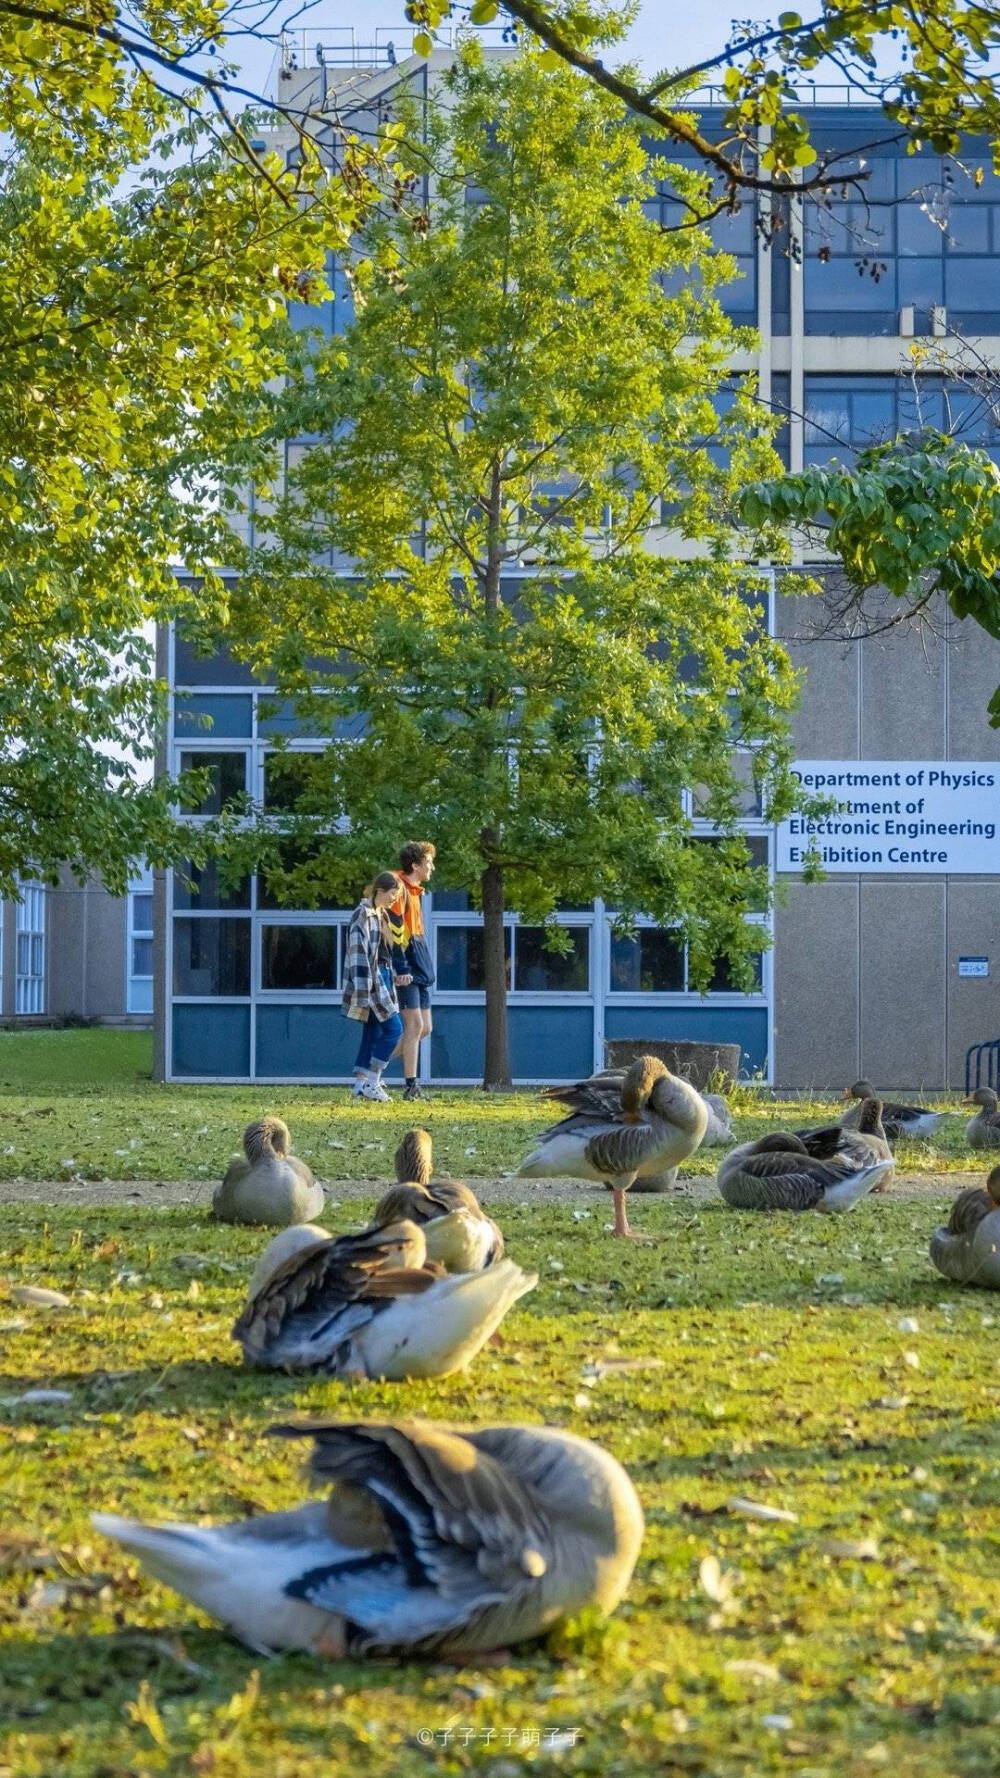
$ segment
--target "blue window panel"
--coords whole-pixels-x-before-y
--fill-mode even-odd
[[[254,674],[246,664],[235,662],[226,649],[220,649],[207,656],[198,653],[192,645],[182,634],[178,633],[175,639],[175,684],[179,686],[231,685],[238,686],[253,686]]]
[[[308,304],[300,302],[290,302],[287,306],[287,315],[292,326],[297,330],[311,329],[326,338],[330,337],[334,329],[333,317],[334,305],[330,300],[321,304]]]
[[[900,306],[912,304],[920,310],[943,303],[944,286],[943,263],[941,258],[915,258],[901,259],[898,265],[898,298]]]
[[[945,300],[949,309],[980,313],[993,313],[1000,309],[1000,266],[995,258],[950,258],[945,268],[944,277]]]
[[[941,228],[932,218],[925,207],[919,204],[903,204],[898,213],[898,235],[899,251],[902,257],[920,256],[937,257],[942,251],[943,237]]]
[[[197,696],[186,697],[179,695],[175,702],[174,732],[178,736],[206,739],[225,738],[249,738],[252,733],[253,710],[251,697],[246,695],[202,694]],[[203,718],[209,718],[209,726],[204,726]]]
[[[250,1006],[216,1006],[175,1004],[173,1010],[173,1075],[182,1077],[203,1076],[213,1078],[250,1078]]]
[[[593,1067],[593,1015],[591,1007],[508,1007],[511,1070],[514,1079],[539,1080],[576,1079],[590,1074]],[[451,1006],[435,1006],[435,1026],[432,1038],[432,1074],[434,1078],[477,1081],[482,1079],[484,1048],[485,1012],[482,1006]]]
[[[153,980],[132,977],[129,984],[129,1013],[135,1015],[148,1014],[153,1012]]]
[[[731,1042],[741,1045],[741,1073],[748,1076],[766,1070],[768,1050],[768,1010],[762,1007],[706,1007],[695,1005],[682,1007],[607,1007],[605,1015],[605,1035],[607,1039],[625,1038],[655,1041]]]
[[[896,296],[895,261],[890,258],[885,261],[886,269],[877,280],[867,271],[859,271],[856,261],[865,256],[861,252],[851,257],[832,257],[826,264],[814,256],[806,257],[804,265],[805,304],[807,311],[819,309],[827,312],[841,310],[852,317],[857,312],[877,312],[894,311],[897,305]],[[831,331],[844,331],[843,325]]]
[[[361,1022],[344,1018],[338,1004],[315,1006],[258,1004],[256,1019],[256,1071],[258,1075],[292,1079],[307,1078],[343,1078],[351,1074],[363,1030]],[[391,1075],[400,1073],[397,1061],[386,1073]]]
[[[990,250],[990,231],[991,205],[958,202],[951,205],[944,240],[945,250],[948,255],[988,254]]]

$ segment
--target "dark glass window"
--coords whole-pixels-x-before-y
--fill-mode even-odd
[[[639,928],[632,937],[611,937],[610,954],[610,992],[670,992],[683,991],[685,983],[684,948],[674,932],[660,928]]]
[[[212,910],[241,909],[250,907],[250,877],[244,877],[236,882],[223,884],[219,863],[211,859],[203,867],[188,859],[174,873],[174,904],[176,909]]]
[[[153,939],[145,937],[135,937],[132,942],[132,964],[131,975],[141,977],[150,977],[153,973]]]
[[[188,697],[179,692],[175,701],[174,727],[176,735],[188,737],[197,744],[198,738],[251,738],[253,724],[252,698],[243,695],[209,694]]]
[[[153,895],[149,893],[135,893],[132,898],[132,918],[133,930],[137,932],[151,932],[153,928]]]
[[[482,991],[485,986],[482,927],[441,926],[437,931],[437,987],[442,990]],[[511,928],[505,928],[506,984],[510,987]]]
[[[266,925],[262,927],[262,954],[261,985],[264,990],[327,990],[335,988],[337,983],[337,930],[336,926]]]
[[[230,801],[246,792],[246,752],[184,751],[181,755],[181,771],[206,770],[210,773],[210,788],[208,794],[196,810],[192,812],[204,815],[218,814]]]
[[[264,803],[270,812],[294,812],[303,793],[309,791],[317,781],[321,758],[314,754],[305,752],[280,752],[266,755],[264,766]]]
[[[461,890],[450,890],[432,883],[433,905],[435,912],[465,912],[469,910],[470,902],[468,892]]]
[[[262,868],[258,876],[258,907],[266,910],[293,907],[300,909],[334,910],[343,905],[323,892],[323,877],[322,848],[319,842],[309,843],[290,838],[279,843],[277,869]],[[301,870],[306,874],[300,878],[294,896],[285,891],[281,880],[282,874]],[[358,884],[359,901],[363,884]]]
[[[250,921],[245,919],[183,918],[174,921],[174,993],[187,996],[233,996],[248,995],[250,991]]]
[[[723,958],[717,960],[706,992],[759,992],[762,986],[763,958],[762,953],[756,953],[751,959],[753,974],[753,985],[747,990],[734,980],[731,968],[727,960]]]
[[[528,992],[586,992],[589,986],[589,929],[567,928],[572,948],[564,955],[545,948],[544,941],[546,935],[544,927],[517,927],[515,943],[515,969],[514,986],[516,990]]]

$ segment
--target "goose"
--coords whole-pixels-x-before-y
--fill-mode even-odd
[[[280,1231],[263,1250],[258,1258],[250,1281],[248,1297],[253,1298],[277,1269],[294,1256],[299,1255],[318,1244],[333,1239],[328,1231],[314,1224],[296,1224]]]
[[[728,1204],[739,1209],[836,1212],[849,1210],[860,1198],[874,1189],[895,1166],[887,1141],[874,1130],[856,1132],[838,1125],[796,1133],[773,1133],[736,1148],[720,1162],[717,1177],[718,1190]],[[876,1126],[879,1120],[879,1101],[867,1101],[867,1121]]]
[[[138,1558],[149,1572],[220,1622],[255,1653],[301,1649],[333,1659],[421,1655],[449,1660],[506,1655],[509,1645],[542,1636],[561,1620],[588,1607],[608,1615],[623,1597],[633,1573],[644,1531],[642,1510],[630,1478],[613,1456],[591,1441],[548,1427],[507,1425],[467,1431],[425,1423],[304,1422],[272,1426],[272,1436],[312,1440],[311,1474],[327,1492],[293,1509],[221,1525],[149,1524],[107,1513],[93,1514],[94,1528]]]
[[[930,1257],[937,1270],[951,1281],[1000,1290],[1000,1165],[989,1173],[985,1189],[972,1189],[961,1192],[955,1199],[947,1225],[936,1230],[930,1241]]]
[[[704,1100],[687,1082],[674,1075],[657,1058],[645,1056],[635,1060],[622,1077],[617,1100],[602,1074],[568,1088],[554,1088],[545,1096],[571,1105],[570,1114],[541,1134],[538,1147],[522,1162],[517,1176],[531,1178],[568,1177],[598,1180],[610,1186],[614,1196],[615,1236],[631,1237],[624,1195],[637,1181],[664,1173],[696,1150],[704,1135],[709,1115]]]
[[[902,1137],[912,1140],[928,1138],[936,1132],[943,1121],[943,1113],[935,1112],[922,1107],[883,1101],[882,1120],[886,1139],[893,1144]],[[844,1098],[856,1101],[840,1120],[845,1128],[858,1128],[862,1105],[865,1100],[877,1097],[875,1089],[869,1081],[862,1079],[845,1089]]]
[[[1000,1148],[1000,1101],[996,1092],[991,1088],[979,1087],[964,1103],[979,1105],[980,1111],[967,1123],[966,1132],[969,1145],[975,1149]]]
[[[472,1190],[462,1182],[433,1177],[433,1149],[430,1134],[421,1128],[406,1133],[393,1159],[397,1183],[383,1196],[372,1215],[375,1226],[403,1219],[413,1220],[422,1228],[426,1242],[428,1260],[442,1264],[448,1272],[461,1273],[482,1270],[503,1258],[504,1238],[497,1224],[485,1214]]]
[[[220,1186],[214,1190],[212,1205],[213,1215],[220,1221],[282,1227],[292,1224],[308,1224],[323,1208],[324,1194],[307,1165],[289,1153],[290,1132],[281,1119],[269,1115],[248,1125],[243,1136],[245,1158],[233,1159]]]
[[[709,1112],[705,1136],[702,1143],[703,1147],[721,1147],[730,1145],[734,1140],[734,1133],[732,1129],[730,1109],[724,1097],[718,1094],[702,1094]]]
[[[516,1300],[534,1288],[538,1279],[506,1259],[482,1272],[450,1276],[440,1265],[428,1264],[423,1230],[413,1221],[399,1221],[347,1236],[313,1243],[279,1262],[252,1294],[231,1331],[247,1362],[270,1369],[395,1380],[445,1375],[467,1368]]]

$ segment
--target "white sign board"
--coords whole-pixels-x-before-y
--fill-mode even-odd
[[[933,874],[1000,874],[1000,762],[925,760],[910,761],[800,760],[792,768],[805,790],[837,801],[837,811],[815,820],[795,814],[777,826],[776,871],[802,872],[808,851],[815,851],[826,873]]]

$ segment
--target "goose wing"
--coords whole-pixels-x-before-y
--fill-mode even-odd
[[[338,1489],[360,1490],[378,1505],[394,1546],[377,1587],[342,1563],[307,1571],[289,1590],[318,1607],[347,1616],[362,1631],[358,1652],[396,1646],[429,1649],[452,1637],[476,1645],[476,1625],[506,1603],[517,1615],[524,1596],[547,1571],[550,1557],[547,1519],[533,1491],[514,1472],[453,1431],[417,1424],[305,1424],[272,1427],[279,1436],[313,1438],[312,1474],[332,1484],[330,1528],[337,1535]],[[504,1639],[498,1624],[480,1646],[499,1646]]]
[[[846,1168],[836,1160],[826,1161],[814,1157],[798,1148],[784,1151],[772,1148],[765,1152],[755,1152],[752,1144],[744,1151],[734,1153],[719,1171],[718,1180],[720,1192],[727,1202],[737,1208],[806,1210],[814,1207],[821,1201],[828,1186],[841,1183],[854,1168]]]
[[[408,1267],[386,1264],[390,1249],[373,1237],[326,1241],[290,1258],[246,1306],[232,1329],[232,1337],[242,1345],[245,1356],[253,1361],[299,1369],[327,1367],[335,1357],[347,1358],[345,1342],[402,1296],[423,1294],[444,1274],[440,1266]]]
[[[616,1127],[606,1127],[598,1131],[585,1146],[585,1159],[601,1177],[619,1178],[636,1173],[657,1145],[657,1134],[648,1123],[622,1123]]]
[[[568,1109],[566,1115],[542,1134],[541,1141],[558,1129],[561,1134],[572,1128],[583,1128],[620,1121],[622,1117],[621,1092],[624,1079],[624,1070],[607,1070],[568,1086],[550,1088],[542,1096],[547,1100],[565,1105]]]

